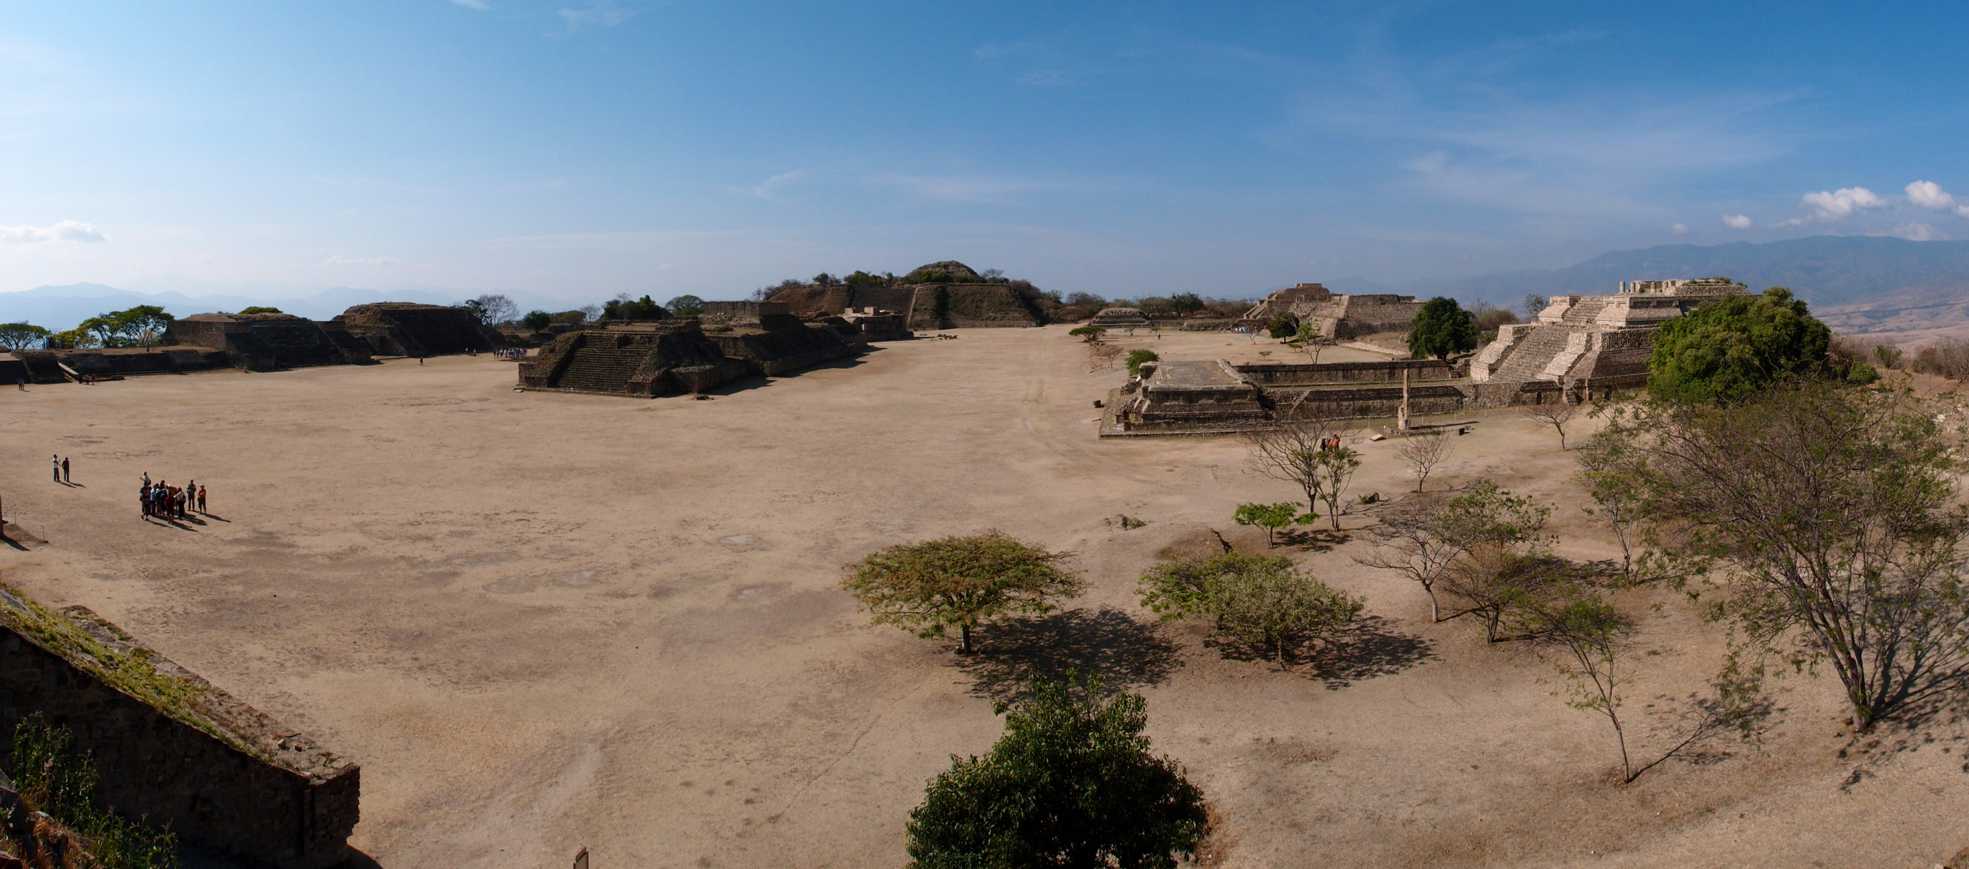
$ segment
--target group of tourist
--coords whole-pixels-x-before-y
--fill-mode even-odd
[[[140,490],[140,505],[144,519],[160,518],[167,520],[188,518],[192,509],[201,514],[207,513],[207,488],[193,480],[183,487],[173,486],[162,480],[153,483],[146,471]]]
[[[526,356],[527,352],[526,348],[502,348],[495,351],[496,358],[507,361],[514,361],[522,359]]]
[[[51,461],[51,468],[53,481],[59,484],[70,484],[70,473],[71,467],[69,459],[62,457],[58,454],[53,454]]]

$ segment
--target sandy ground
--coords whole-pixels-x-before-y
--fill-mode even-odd
[[[1290,499],[1290,487],[1253,476],[1235,439],[1096,440],[1092,402],[1121,376],[1089,371],[1085,350],[1057,329],[964,331],[958,340],[888,344],[855,366],[823,369],[701,402],[514,393],[512,366],[482,356],[262,374],[170,376],[0,394],[0,489],[11,517],[51,542],[26,553],[0,548],[4,578],[53,603],[87,604],[242,698],[310,732],[363,765],[363,818],[352,842],[384,866],[560,866],[584,844],[598,866],[897,866],[906,814],[952,753],[983,752],[1000,732],[991,699],[1020,674],[1070,661],[1147,694],[1156,749],[1180,759],[1220,811],[1229,865],[1918,866],[1969,846],[1969,742],[1947,725],[1854,746],[1829,675],[1788,677],[1760,747],[1717,741],[1620,787],[1613,736],[1599,718],[1569,708],[1554,667],[1521,645],[1486,645],[1470,622],[1430,623],[1420,589],[1353,562],[1364,541],[1290,551],[1309,571],[1367,597],[1368,628],[1317,668],[1227,659],[1190,626],[1155,626],[1136,600],[1135,579],[1165,547],[1193,545],[1242,501]],[[869,624],[836,584],[844,565],[885,544],[989,527],[1073,552],[1091,587],[1064,617],[981,634],[984,654],[961,660],[944,644]],[[1722,640],[1683,600],[1667,594],[1622,601],[1642,622],[1629,709],[1634,754],[1646,761],[1677,739],[1676,714],[1716,665]],[[1457,441],[1441,485],[1487,476],[1554,500],[1567,555],[1602,558],[1615,551],[1571,490],[1572,465],[1549,430],[1500,414]],[[183,530],[143,522],[133,501],[141,472],[207,483],[218,519]],[[1355,491],[1394,494],[1407,486],[1386,442],[1369,444]],[[1170,359],[1260,346],[1227,335],[1139,338]],[[72,455],[79,489],[46,481],[48,453]],[[1150,523],[1129,531],[1111,523],[1122,512]]]

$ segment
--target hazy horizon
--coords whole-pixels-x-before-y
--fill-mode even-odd
[[[1303,280],[1422,287],[1459,276],[1568,265],[1609,250],[1834,234],[1969,238],[1969,161],[1959,149],[1969,118],[1945,110],[1958,60],[1939,34],[1969,19],[1956,7],[1921,16],[1791,6],[1783,16],[1666,3],[1635,9],[1406,5],[1216,7],[1016,4],[966,9],[883,3],[821,8],[565,0],[428,0],[327,6],[22,4],[0,25],[1,115],[0,292],[85,282],[146,291],[287,299],[332,286],[461,294],[490,291],[573,304],[626,292],[732,298],[785,278],[954,258],[1066,291],[1242,295]]]

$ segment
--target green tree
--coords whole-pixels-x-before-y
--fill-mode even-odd
[[[1398,571],[1418,583],[1429,597],[1432,621],[1440,622],[1452,616],[1444,617],[1436,589],[1453,567],[1479,549],[1497,549],[1538,545],[1551,511],[1527,496],[1517,495],[1488,480],[1479,480],[1453,496],[1413,496],[1384,511],[1371,531],[1378,543],[1369,554],[1356,560],[1363,565]]]
[[[1567,652],[1559,669],[1573,680],[1575,689],[1570,705],[1584,711],[1596,711],[1606,716],[1616,736],[1622,763],[1623,782],[1631,782],[1642,772],[1635,769],[1629,757],[1623,722],[1620,718],[1622,663],[1626,640],[1632,634],[1632,623],[1608,602],[1593,594],[1575,598],[1547,613],[1542,620],[1541,634],[1551,643]]]
[[[841,584],[870,612],[874,622],[896,624],[926,637],[943,637],[951,627],[959,629],[962,653],[973,652],[972,631],[978,625],[1011,613],[1043,614],[1053,610],[1052,600],[1077,595],[1083,586],[1081,579],[1059,565],[1068,556],[1024,543],[997,531],[980,535],[946,537],[920,543],[891,546],[867,556]]]
[[[1169,297],[1170,306],[1176,313],[1185,315],[1202,310],[1205,306],[1204,300],[1197,294],[1193,292],[1179,292]]]
[[[1782,385],[1749,401],[1721,407],[1658,401],[1629,408],[1609,428],[1641,459],[1631,479],[1641,488],[1651,552],[1661,574],[1711,601],[1710,613],[1726,621],[1756,649],[1782,650],[1798,666],[1828,662],[1839,677],[1859,728],[1868,729],[1915,697],[1950,684],[1969,651],[1969,585],[1963,582],[1969,523],[1958,495],[1958,462],[1938,422],[1909,396],[1806,381]]]
[[[1472,351],[1477,347],[1478,329],[1473,317],[1452,298],[1437,297],[1429,300],[1418,310],[1411,324],[1408,345],[1412,358],[1435,358],[1446,361],[1451,355]]]
[[[138,305],[111,315],[117,322],[121,332],[126,338],[146,347],[153,346],[163,335],[176,318],[161,307],[154,305]]]
[[[1315,457],[1314,469],[1319,481],[1319,498],[1326,503],[1331,526],[1334,531],[1340,530],[1341,503],[1348,485],[1361,464],[1360,453],[1343,445],[1320,450]]]
[[[24,322],[0,323],[0,347],[12,351],[24,350],[44,345],[52,333],[46,328]]]
[[[1249,503],[1241,504],[1236,508],[1233,518],[1238,525],[1263,527],[1266,532],[1268,547],[1276,545],[1276,535],[1278,530],[1290,525],[1298,515],[1295,503],[1290,502],[1268,503]]]
[[[1274,315],[1267,323],[1267,332],[1270,337],[1276,339],[1288,339],[1296,335],[1300,327],[1299,320],[1289,313],[1282,313]]]
[[[1527,319],[1536,319],[1539,315],[1550,303],[1549,299],[1544,295],[1534,293],[1526,295],[1524,302]]]
[[[1098,343],[1106,332],[1104,327],[1089,325],[1082,325],[1069,330],[1068,335],[1082,337],[1085,343]]]
[[[1829,373],[1830,329],[1809,314],[1806,303],[1781,287],[1772,287],[1759,296],[1735,296],[1711,302],[1683,316],[1668,320],[1657,331],[1649,364],[1649,393],[1657,398],[1688,403],[1735,403],[1749,399],[1782,380],[1798,377],[1821,377]]]
[[[702,313],[704,309],[704,300],[694,294],[681,294],[671,299],[666,305],[671,314],[680,317],[694,317]]]
[[[521,320],[522,325],[529,330],[537,332],[548,328],[553,322],[553,315],[545,311],[535,310],[527,313]]]
[[[91,338],[94,345],[101,347],[115,347],[125,344],[124,335],[129,323],[117,313],[103,313],[86,319],[79,324],[74,331],[85,333]]]
[[[1255,556],[1232,552],[1207,558],[1165,563],[1150,570],[1139,581],[1143,604],[1165,619],[1210,618],[1218,635],[1261,650],[1286,667],[1288,651],[1328,637],[1355,620],[1363,608],[1363,602],[1295,569],[1289,559],[1273,556]]]
[[[1126,369],[1131,377],[1139,376],[1141,368],[1144,363],[1158,361],[1160,357],[1155,352],[1144,349],[1138,349],[1129,352],[1125,358]]]
[[[1008,709],[1003,734],[985,757],[952,758],[952,767],[930,782],[923,803],[911,812],[906,831],[906,848],[913,865],[924,869],[1002,867],[1175,867],[1179,858],[1191,858],[1208,830],[1204,797],[1173,760],[1153,755],[1146,735],[1146,703],[1139,695],[1124,692],[1101,697],[1098,685],[1075,686],[1049,681],[1037,684],[1030,699]]]

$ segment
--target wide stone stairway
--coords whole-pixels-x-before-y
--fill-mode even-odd
[[[555,385],[560,388],[600,392],[624,392],[631,378],[649,354],[648,347],[623,347],[601,346],[591,343],[577,348]]]
[[[1607,300],[1588,297],[1580,300],[1563,313],[1561,323],[1547,323],[1538,325],[1511,352],[1489,379],[1496,382],[1523,382],[1541,379],[1540,375],[1558,354],[1565,350],[1571,335],[1576,331],[1591,327],[1605,306]]]

